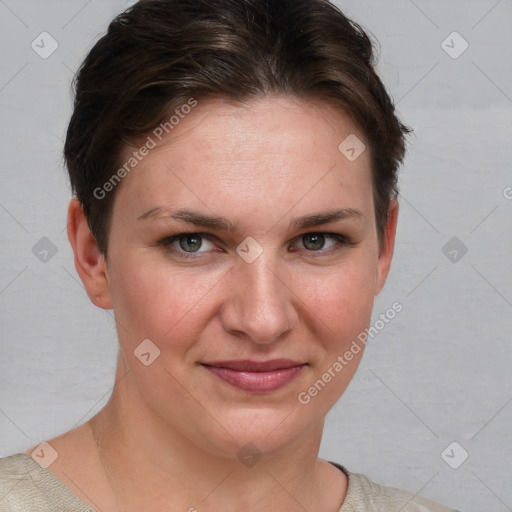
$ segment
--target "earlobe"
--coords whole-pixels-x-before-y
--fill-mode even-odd
[[[67,228],[68,238],[73,249],[75,266],[88,295],[91,301],[97,306],[103,309],[112,309],[112,306],[105,259],[99,250],[96,240],[89,227],[80,202],[75,196],[70,202],[68,208],[68,223]]]
[[[375,295],[378,295],[381,291],[386,281],[390,269],[393,256],[397,225],[399,207],[398,202],[394,197],[390,201],[390,206],[388,211],[387,222],[381,245],[378,259],[377,276]]]

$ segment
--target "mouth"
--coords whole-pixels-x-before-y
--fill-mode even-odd
[[[256,393],[267,393],[283,388],[296,378],[307,364],[287,359],[277,359],[261,362],[248,360],[201,363],[203,367],[211,373],[225,382],[241,390]]]

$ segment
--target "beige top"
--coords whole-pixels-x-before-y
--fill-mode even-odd
[[[0,512],[95,512],[76,496],[49,470],[41,466],[25,453],[20,453],[0,459]],[[348,478],[348,485],[346,499],[338,512],[457,512],[408,492],[394,488],[378,485],[362,474],[350,473],[343,466],[330,462],[346,474]]]

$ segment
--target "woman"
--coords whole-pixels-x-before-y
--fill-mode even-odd
[[[406,127],[395,116],[393,105],[373,68],[372,44],[363,30],[325,0],[142,0],[116,18],[88,55],[77,76],[75,106],[65,142],[65,155],[74,194],[68,213],[68,236],[74,252],[76,269],[93,304],[114,311],[120,347],[114,391],[107,405],[88,422],[62,435],[0,461],[0,510],[65,511],[304,511],[445,511],[449,509],[405,491],[381,486],[332,462],[317,458],[326,414],[347,388],[364,351],[350,349],[369,325],[374,298],[384,285],[392,259],[398,210],[396,195],[397,170],[404,156]]]

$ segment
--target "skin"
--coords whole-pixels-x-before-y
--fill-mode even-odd
[[[76,198],[69,203],[68,234],[74,252],[76,269],[93,304],[115,312],[120,347],[116,383],[109,402],[95,417],[80,427],[48,441],[60,454],[49,469],[86,503],[100,510],[139,511],[268,511],[339,510],[347,491],[346,476],[318,456],[325,416],[346,389],[358,366],[362,351],[306,406],[298,401],[297,394],[308,389],[350,346],[353,339],[369,325],[374,299],[385,283],[393,253],[398,206],[392,201],[385,233],[380,245],[376,230],[368,150],[351,163],[337,148],[350,133],[365,141],[364,136],[344,113],[328,105],[286,96],[267,96],[241,105],[218,99],[201,102],[117,187],[109,242],[108,263],[99,251]],[[200,364],[207,361],[288,358],[307,364],[292,382],[277,391],[264,394],[246,393],[223,382]],[[234,232],[198,226],[164,217],[137,219],[156,205],[172,211],[183,208],[226,218],[238,227]],[[360,212],[341,220],[306,228],[289,227],[291,219],[347,208]],[[207,233],[198,253],[186,253],[178,240],[165,247],[158,241],[182,233]],[[143,339],[151,339],[161,354],[147,367],[133,353]],[[235,250],[249,236],[264,250],[254,262],[246,263]],[[253,467],[246,467],[235,455],[249,441],[264,455]],[[306,234],[333,233],[347,237],[353,244],[342,244],[331,238],[310,239]],[[127,147],[124,157],[128,158],[134,149]]]

